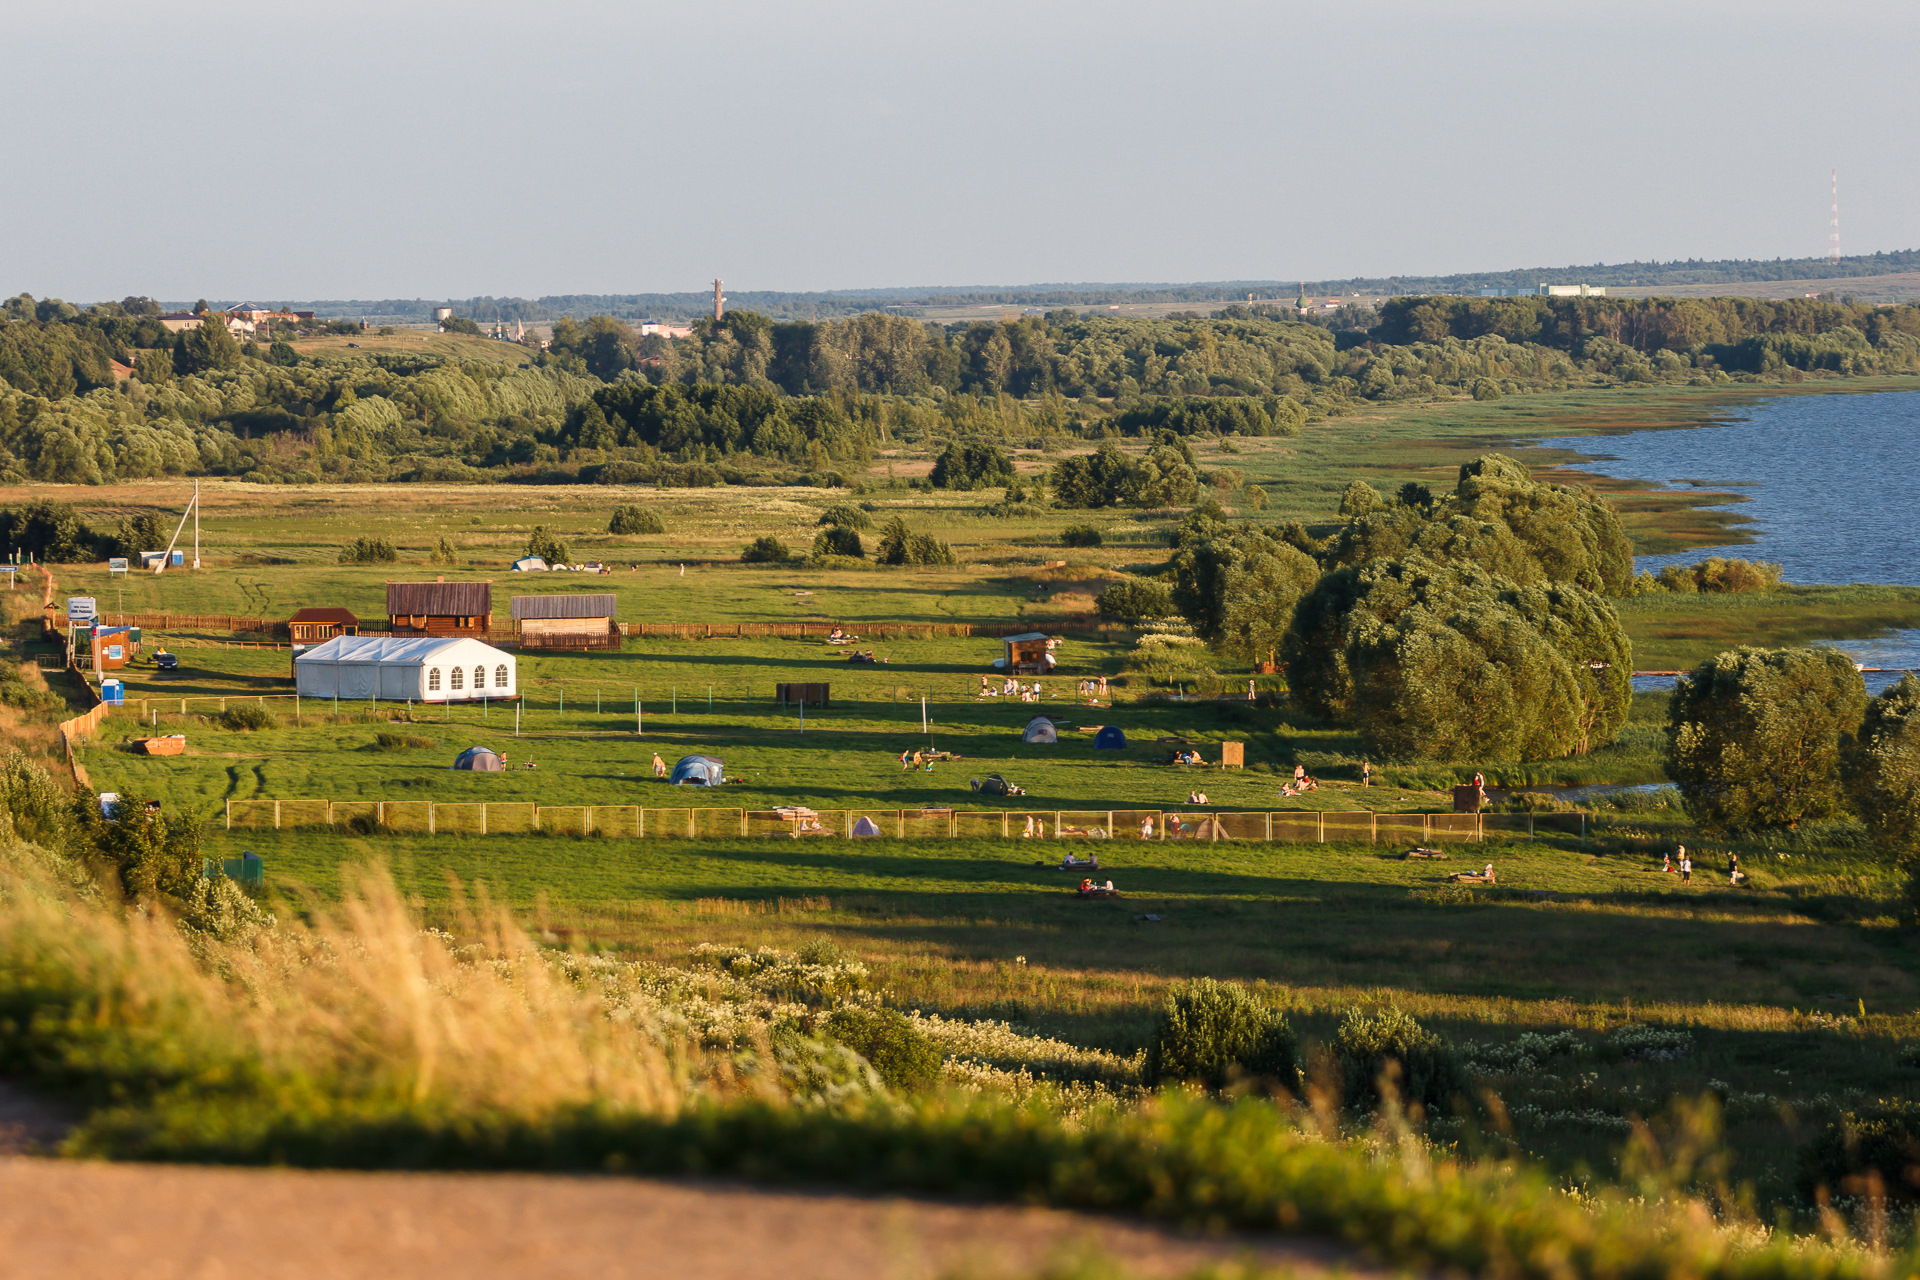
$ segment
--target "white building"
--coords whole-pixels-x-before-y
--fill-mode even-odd
[[[400,637],[339,635],[295,657],[294,664],[297,692],[303,696],[431,702],[503,699],[517,697],[517,673],[515,656],[470,637]]]

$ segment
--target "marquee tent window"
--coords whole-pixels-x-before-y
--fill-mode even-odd
[[[486,672],[484,666],[475,666],[473,670],[473,688],[477,690],[486,689]]]
[[[498,688],[504,688],[508,683],[508,669],[503,663],[496,668],[495,675],[495,686]]]
[[[437,693],[441,687],[441,670],[437,667],[429,668],[428,677],[428,691]]]
[[[464,686],[464,669],[456,666],[450,669],[450,690],[462,690]]]

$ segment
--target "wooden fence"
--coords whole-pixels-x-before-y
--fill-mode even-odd
[[[1322,811],[1174,812],[1155,810],[1046,810],[852,809],[791,812],[722,808],[661,808],[480,802],[234,799],[226,801],[225,822],[227,829],[280,829],[345,826],[419,834],[556,834],[658,839],[786,837],[854,838],[862,833],[888,838],[988,838],[1142,842],[1147,841],[1434,844],[1485,841],[1489,835],[1586,834],[1584,814],[1396,814]]]

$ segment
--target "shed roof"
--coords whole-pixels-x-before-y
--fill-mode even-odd
[[[1046,633],[1031,632],[1003,637],[1004,642],[1011,643],[1043,641],[1050,638]]]
[[[511,613],[513,620],[546,619],[609,618],[617,615],[617,597],[612,594],[552,594],[548,595],[516,595],[511,598]]]
[[[423,616],[460,617],[489,615],[491,611],[491,582],[387,582],[386,587],[387,602],[386,609],[388,616]]]
[[[334,607],[305,607],[296,611],[288,621],[292,624],[335,624],[358,625],[359,620],[352,612],[344,608]]]

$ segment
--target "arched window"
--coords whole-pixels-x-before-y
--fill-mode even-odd
[[[441,670],[437,667],[429,668],[427,684],[428,691],[437,693],[441,688]]]
[[[462,668],[456,667],[450,669],[450,689],[456,691],[463,690],[464,672]]]
[[[484,666],[477,666],[473,670],[473,689],[483,691],[486,687],[486,674]]]
[[[494,680],[495,688],[506,689],[510,684],[508,669],[504,663],[496,667]]]

